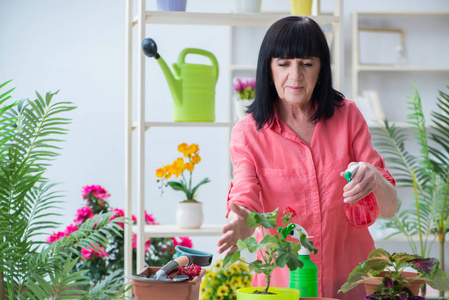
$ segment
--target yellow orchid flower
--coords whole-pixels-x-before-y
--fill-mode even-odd
[[[179,152],[183,153],[183,157],[187,157],[186,161],[183,160],[186,158],[180,157],[174,160],[172,164],[157,169],[155,173],[157,178],[162,178],[162,180],[158,179],[162,193],[164,186],[169,186],[176,191],[182,191],[186,196],[185,201],[198,201],[194,198],[199,187],[204,184],[210,182],[209,178],[205,178],[195,185],[192,183],[192,175],[196,165],[202,160],[198,153],[200,147],[196,144],[189,145],[185,143],[180,143],[177,148]],[[180,177],[178,181],[167,181],[172,175],[177,179]],[[189,173],[189,179],[183,173],[186,169]]]

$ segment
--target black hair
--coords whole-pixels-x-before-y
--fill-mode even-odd
[[[272,58],[287,58],[285,59],[318,57],[320,59],[321,67],[317,84],[314,89],[312,96],[312,104],[317,104],[317,109],[315,113],[312,117],[311,121],[317,121],[322,118],[326,119],[331,117],[334,113],[335,106],[344,99],[344,94],[332,88],[332,80],[330,50],[325,36],[321,28],[315,21],[308,17],[294,16],[289,16],[279,20],[272,24],[265,35],[260,48],[258,59],[256,75],[256,90],[255,99],[248,109],[247,113],[251,113],[256,123],[258,131],[267,123],[271,123],[274,117],[275,103],[278,99],[278,95],[272,80],[271,62]]]

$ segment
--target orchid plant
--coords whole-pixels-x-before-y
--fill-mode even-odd
[[[259,274],[264,274],[266,278],[266,285],[262,293],[269,294],[268,291],[273,270],[278,267],[282,268],[286,266],[292,271],[303,267],[303,263],[299,258],[299,250],[303,247],[316,254],[317,250],[307,239],[307,235],[290,223],[290,219],[297,214],[292,208],[288,207],[283,210],[282,227],[277,227],[277,234],[271,235],[267,229],[276,228],[277,224],[278,209],[268,213],[263,213],[251,212],[247,220],[247,224],[252,228],[260,227],[263,237],[259,243],[253,236],[237,242],[238,251],[232,253],[228,253],[224,259],[223,264],[226,268],[237,261],[247,262],[241,258],[241,251],[246,249],[251,253],[260,253],[262,260],[258,260],[248,263],[250,269]],[[300,236],[299,244],[295,241],[287,241],[287,238],[290,234],[292,230],[297,230]]]
[[[449,281],[444,272],[439,266],[439,261],[434,258],[424,258],[418,255],[412,255],[405,253],[395,253],[391,255],[382,248],[377,248],[372,251],[366,260],[358,264],[350,274],[346,283],[340,288],[339,292],[346,292],[370,279],[380,280],[381,284],[377,286],[373,294],[368,295],[366,299],[397,300],[403,299],[406,300],[422,299],[415,296],[407,286],[411,282],[417,280],[424,280],[428,285],[437,290],[449,290]],[[418,275],[412,279],[407,279],[401,274],[407,268],[411,268],[417,271]],[[388,271],[384,277],[376,276],[384,271]]]
[[[161,192],[163,189],[164,183],[176,191],[181,191],[186,195],[186,199],[180,202],[200,202],[195,199],[198,188],[202,185],[210,182],[209,178],[204,179],[194,186],[193,187],[192,180],[193,172],[195,167],[201,160],[199,153],[199,147],[196,143],[190,145],[183,143],[177,146],[178,151],[182,153],[184,157],[180,157],[173,161],[173,163],[162,167],[156,170],[156,177],[161,178],[156,181],[161,183]],[[180,177],[180,181],[166,181],[173,176],[176,178]],[[189,172],[188,178],[184,174],[185,170]],[[187,161],[184,160],[186,157]]]
[[[240,100],[250,100],[255,98],[255,78],[241,78],[235,77],[233,81],[233,86],[235,91],[238,95]]]

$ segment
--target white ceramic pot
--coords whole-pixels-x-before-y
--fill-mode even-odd
[[[238,96],[234,97],[236,113],[239,119],[240,119],[244,118],[247,114],[246,113],[247,108],[251,105],[254,100],[255,99],[251,99],[247,100],[247,99],[242,100],[238,98]]]
[[[262,0],[234,0],[234,13],[260,13],[261,9],[261,4]]]
[[[200,228],[203,222],[204,216],[201,202],[181,202],[177,204],[176,219],[176,223],[178,227],[182,228],[195,229]]]

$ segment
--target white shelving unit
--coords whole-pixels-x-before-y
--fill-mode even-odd
[[[413,89],[412,84],[416,84],[421,96],[424,106],[430,110],[432,103],[435,99],[437,89],[444,89],[449,79],[449,60],[446,49],[449,45],[449,12],[353,12],[351,25],[352,47],[351,78],[352,88],[351,86],[352,99],[356,99],[365,88],[378,91],[385,114],[388,119],[395,122],[398,126],[409,127],[405,120],[406,109],[403,102],[399,104],[400,100],[407,97]],[[380,30],[402,30],[405,43],[405,62],[387,65],[377,64],[360,64],[361,50],[360,30],[366,28]],[[378,40],[374,42],[382,46],[382,41]],[[432,47],[436,44],[440,44],[440,47]]]
[[[144,225],[144,221],[145,169],[145,148],[145,131],[152,127],[215,127],[231,128],[234,123],[231,117],[232,100],[229,100],[228,115],[230,121],[209,123],[150,122],[145,119],[145,57],[141,50],[137,60],[137,70],[132,71],[132,47],[140,47],[140,43],[146,36],[146,24],[166,24],[228,26],[230,30],[230,41],[232,37],[232,28],[246,26],[263,26],[268,27],[277,20],[288,15],[280,13],[243,14],[221,13],[168,12],[156,11],[145,11],[145,0],[138,0],[137,7],[137,15],[133,16],[133,0],[127,0],[126,5],[126,70],[125,133],[125,188],[126,192],[125,201],[125,217],[131,218],[132,206],[132,181],[136,182],[137,186],[134,195],[137,199],[137,226],[125,226],[125,275],[131,274],[132,269],[131,265],[132,261],[131,239],[133,232],[137,234],[137,270],[144,268],[144,238],[153,237],[198,236],[217,236],[221,235],[222,224],[204,224],[201,229],[191,230],[182,230],[174,225]],[[335,0],[334,11],[332,15],[312,16],[320,24],[333,24],[334,32],[334,40],[332,49],[334,80],[337,88],[342,87],[343,67],[343,43],[341,17],[342,0]],[[229,87],[231,84],[232,72],[240,70],[256,70],[255,66],[233,64],[231,56],[228,78]],[[133,120],[132,114],[133,108],[133,101],[132,84],[135,79],[137,86],[137,115],[137,119]],[[137,153],[132,152],[132,131],[137,135]],[[137,166],[134,172],[131,167],[133,156],[137,161]],[[133,28],[137,29],[137,40],[133,41]],[[228,41],[231,48],[232,42]]]

